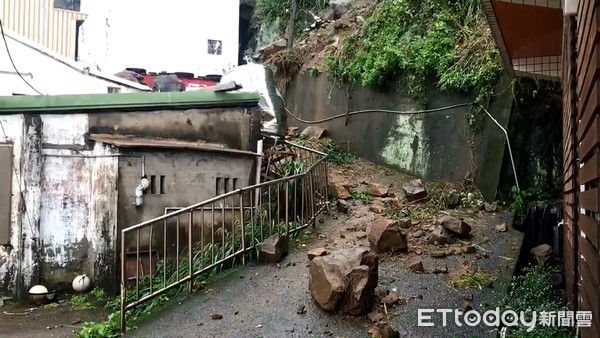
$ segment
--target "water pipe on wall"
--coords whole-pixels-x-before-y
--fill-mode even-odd
[[[505,136],[509,152],[509,154],[513,171],[516,186],[519,190],[520,192],[520,188],[517,175],[516,168],[515,164],[508,134],[505,128],[489,113],[486,109],[482,107],[483,110],[487,115],[503,132]]]

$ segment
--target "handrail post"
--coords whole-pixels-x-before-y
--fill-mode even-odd
[[[121,241],[120,264],[121,264],[120,268],[121,272],[120,291],[120,331],[123,335],[125,333],[126,325],[125,321],[126,319],[126,271],[125,266],[126,268],[125,255],[125,240],[126,234],[124,231],[121,235]]]
[[[240,190],[240,213],[241,235],[242,257],[242,264],[246,266],[246,246],[245,241],[246,243],[245,232],[245,227],[244,206],[244,201],[243,197],[244,191]],[[233,238],[235,244],[235,237],[234,239]],[[235,227],[235,223],[233,226]]]
[[[189,276],[188,287],[188,293],[192,294],[193,284],[193,272],[194,274],[193,267],[193,210],[190,210],[188,216],[188,246],[189,250],[188,255],[188,272]]]

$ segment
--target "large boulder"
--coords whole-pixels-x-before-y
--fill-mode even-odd
[[[435,244],[442,245],[450,243],[451,241],[450,235],[446,228],[440,225],[428,236],[428,242],[431,244]]]
[[[374,197],[384,197],[388,195],[389,189],[388,187],[381,184],[375,183],[369,183],[367,187],[367,192]]]
[[[348,180],[344,178],[334,174],[330,174],[328,178],[328,185],[329,193],[335,197],[339,199],[347,199],[351,197],[350,191],[352,186]]]
[[[552,247],[548,244],[544,244],[539,246],[535,247],[530,250],[530,254],[532,258],[536,263],[541,264],[545,263],[546,261],[552,257],[553,251]]]
[[[265,240],[260,244],[259,259],[262,263],[279,263],[287,255],[289,248],[289,240],[286,234],[275,234]]]
[[[465,237],[469,235],[471,231],[471,227],[467,223],[462,220],[455,217],[449,216],[445,216],[436,221],[440,224],[445,228],[451,232]]]
[[[404,192],[406,199],[410,202],[420,200],[425,198],[428,196],[426,188],[420,179],[415,179],[403,184],[402,188]]]
[[[368,236],[368,240],[372,248],[378,253],[389,252],[395,252],[407,249],[407,240],[405,235],[401,231],[401,227],[399,222],[380,217],[373,221],[369,230]]]
[[[312,297],[321,308],[327,311],[339,311],[343,313],[358,316],[368,313],[373,305],[375,296],[375,289],[378,283],[378,256],[367,248],[351,248],[334,252],[326,256],[318,256],[311,261],[309,269],[309,290]]]

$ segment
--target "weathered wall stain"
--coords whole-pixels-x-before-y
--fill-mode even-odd
[[[487,118],[483,120],[482,131],[473,138],[473,145],[469,141],[469,131],[465,121],[469,106],[432,113],[415,115],[400,115],[388,113],[368,113],[340,118],[317,124],[327,130],[328,136],[344,147],[374,162],[395,167],[414,175],[430,180],[463,180],[470,168],[470,148],[474,148],[474,160],[477,170],[476,182],[486,198],[490,200],[495,198],[505,146],[505,141],[501,130]],[[348,96],[344,88],[339,88],[327,80],[327,73],[314,77],[304,73],[297,76],[287,92],[286,103],[289,110],[301,119],[312,121],[360,110],[375,109],[411,111],[444,107],[472,101],[469,95],[460,93],[445,93],[432,91],[422,105],[399,87],[384,93],[357,86],[351,89]],[[489,110],[503,126],[507,127],[512,105],[512,93],[504,89],[503,95],[494,96]],[[309,125],[293,118],[288,118],[289,125],[303,128]],[[509,80],[504,78],[497,88],[506,89]]]
[[[239,177],[238,187],[252,183],[255,157],[246,155],[223,155],[215,153],[157,151],[149,149],[141,150],[149,158],[148,167],[158,175],[173,176],[178,183],[167,187],[169,194],[147,198],[149,211],[136,210],[134,215],[121,220],[119,212],[122,205],[130,206],[133,193],[140,179],[141,162],[138,157],[130,164],[117,148],[87,139],[91,127],[101,130],[117,119],[121,128],[110,128],[112,134],[203,140],[231,145],[236,149],[253,149],[252,140],[258,130],[250,131],[257,123],[258,114],[253,110],[235,109],[146,112],[136,113],[85,114],[53,115],[4,115],[0,119],[7,135],[0,135],[3,141],[11,141],[16,149],[14,154],[13,197],[11,203],[11,237],[9,245],[0,246],[0,293],[25,297],[29,287],[39,283],[67,286],[76,275],[84,273],[91,277],[96,285],[101,286],[114,293],[117,289],[118,229],[161,214],[167,206],[186,206],[213,196],[214,178],[218,175]],[[145,123],[158,121],[161,128],[150,128],[148,135],[144,134]],[[120,160],[131,170],[124,179],[120,178]],[[195,129],[180,130],[184,125]]]

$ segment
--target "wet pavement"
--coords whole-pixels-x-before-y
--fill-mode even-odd
[[[348,225],[366,221],[374,215],[365,212],[365,206],[358,206],[353,214],[325,219],[323,223],[318,225],[321,236],[316,233],[311,235],[314,241],[307,246],[294,249],[280,265],[249,265],[227,271],[209,283],[208,288],[171,305],[139,324],[139,328],[128,333],[125,337],[250,337],[368,337],[368,330],[374,325],[365,317],[351,317],[325,312],[318,308],[312,300],[308,291],[308,262],[306,251],[311,248],[327,245],[331,250],[352,245],[367,245],[364,233],[359,232],[355,235],[347,231]],[[495,335],[495,331],[485,327],[458,327],[450,321],[447,327],[441,326],[441,317],[433,317],[435,327],[418,327],[417,309],[434,308],[462,309],[464,294],[473,294],[473,306],[476,311],[496,304],[504,293],[517,261],[523,234],[509,228],[509,232],[497,233],[493,230],[494,225],[503,222],[511,224],[511,215],[504,213],[486,213],[477,220],[478,225],[473,230],[473,243],[478,243],[481,252],[489,251],[489,258],[478,259],[472,254],[451,255],[441,259],[428,257],[426,251],[419,255],[415,254],[416,247],[409,248],[409,253],[384,258],[380,264],[380,287],[395,289],[400,297],[407,299],[407,303],[388,309],[388,322],[405,337],[491,337]],[[459,270],[464,261],[498,277],[492,288],[454,290],[446,285],[453,272]],[[408,272],[408,265],[422,259],[426,272],[422,274]],[[432,274],[433,269],[447,266],[450,274]],[[222,319],[214,320],[210,317],[214,314],[222,315]],[[341,233],[346,233],[342,242],[338,241]]]

